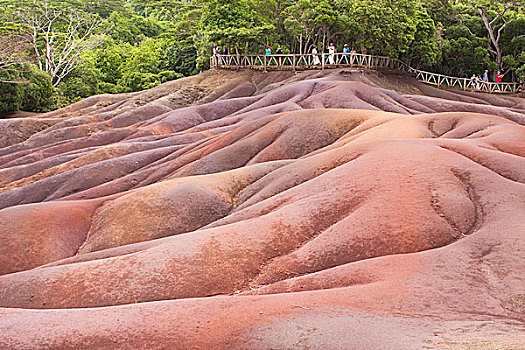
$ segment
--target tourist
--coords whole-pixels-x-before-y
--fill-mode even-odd
[[[271,48],[268,44],[265,49],[265,54],[267,55],[271,55]]]
[[[313,64],[315,65],[319,65],[321,64],[320,60],[318,56],[318,52],[316,44],[315,46],[314,44],[311,52],[313,56]]]
[[[224,46],[223,49],[223,55],[228,55],[229,52],[227,46]]]
[[[343,56],[346,63],[346,64],[350,64],[349,60],[349,56],[350,50],[347,44],[345,44],[343,50],[343,54],[344,54]]]
[[[331,64],[331,65],[335,64],[335,59],[336,49],[333,43],[330,43],[329,47],[328,45],[328,49],[329,57],[328,55],[329,64]]]
[[[518,92],[523,92],[525,88],[524,83],[525,85],[525,75],[522,75],[520,78],[518,89]]]
[[[475,87],[476,89],[477,82],[477,78],[475,74],[473,74],[470,80],[471,86],[471,91],[474,91]]]
[[[496,83],[500,83],[502,82],[502,78],[505,76],[501,74],[500,71],[497,71],[496,78]],[[500,86],[498,85],[496,85],[496,91],[500,91]]]
[[[280,45],[278,45],[276,52],[277,55],[282,55],[283,53],[283,51]],[[282,57],[280,56],[278,56],[278,64],[281,65],[282,65],[283,61],[282,63]]]
[[[221,56],[222,52],[219,46],[218,45],[214,45],[213,54],[216,56],[217,64],[223,64],[224,62],[222,57]]]
[[[489,81],[488,74],[488,70],[485,70],[484,74],[483,75],[483,82],[487,82]]]
[[[500,83],[502,82],[502,78],[505,76],[501,74],[500,71],[498,71],[496,77],[496,83]]]

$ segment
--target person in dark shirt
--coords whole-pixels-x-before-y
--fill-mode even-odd
[[[276,52],[276,54],[281,55],[283,54],[283,51],[280,45],[278,45]],[[282,63],[282,58],[280,55],[278,58],[279,65],[282,65],[283,61]]]

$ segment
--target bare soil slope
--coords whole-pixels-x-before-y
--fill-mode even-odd
[[[525,347],[525,100],[517,96],[500,96],[436,89],[419,83],[409,76],[385,72],[337,70],[322,72],[207,72],[139,93],[94,97],[49,114],[1,120],[0,167],[0,349],[521,349]]]

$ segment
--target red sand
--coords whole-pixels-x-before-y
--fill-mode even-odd
[[[525,104],[522,98],[439,90],[422,85],[408,76],[342,71],[312,73],[209,72],[130,95],[94,97],[52,114],[3,121],[0,128],[16,125],[47,125],[41,132],[26,126],[25,141],[11,137],[0,151],[0,254],[0,349],[525,349]]]

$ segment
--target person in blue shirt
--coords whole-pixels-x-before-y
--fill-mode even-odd
[[[265,54],[267,55],[271,55],[271,49],[269,45],[267,45],[265,49]]]
[[[344,59],[346,63],[346,64],[350,64],[349,60],[349,56],[350,50],[347,44],[345,44],[343,49]]]
[[[488,74],[488,70],[485,70],[484,74],[483,75],[483,82],[487,82],[489,81]]]

